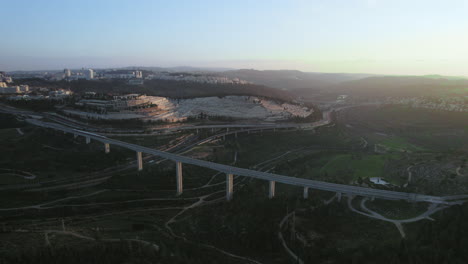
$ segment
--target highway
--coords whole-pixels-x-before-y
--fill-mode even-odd
[[[223,173],[254,178],[264,180],[271,182],[276,182],[300,187],[334,192],[354,196],[361,196],[373,198],[377,198],[391,200],[403,200],[419,202],[425,202],[447,204],[448,202],[442,197],[403,192],[399,192],[354,186],[324,182],[275,174],[247,169],[195,159],[179,155],[153,149],[113,139],[97,134],[70,128],[57,124],[47,122],[43,122],[35,119],[28,119],[27,122],[39,126],[53,129],[85,137],[104,143],[118,146],[139,152],[157,156],[170,160],[183,163],[190,164],[215,170]],[[308,125],[312,128],[329,124],[331,113],[326,111],[323,120]]]

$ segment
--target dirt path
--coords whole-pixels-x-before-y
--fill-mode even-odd
[[[237,255],[226,251],[220,248],[216,247],[212,245],[194,242],[185,237],[186,236],[177,235],[171,227],[171,225],[177,222],[179,217],[191,209],[205,205],[222,201],[226,198],[222,197],[211,201],[205,201],[205,199],[213,195],[225,191],[224,190],[218,191],[205,195],[197,197],[195,197],[199,199],[191,205],[185,207],[166,222],[165,225],[166,228],[173,237],[183,240],[185,242],[201,246],[215,250],[225,255],[229,256],[233,258],[240,259],[251,263],[262,264],[258,261],[250,258]],[[263,162],[257,164],[253,167],[259,167],[259,165],[265,165],[260,169],[264,169],[269,165],[265,163],[268,163],[277,160],[282,157],[286,155],[291,153],[291,150],[278,156]],[[214,184],[210,184],[214,179],[214,178],[222,173],[218,173],[214,174],[206,184],[195,189],[204,188],[222,184],[226,184],[224,182]],[[242,180],[234,183],[234,186],[237,186],[244,183],[242,182],[247,178],[243,178]]]
[[[293,211],[285,216],[281,221],[279,225],[278,237],[283,247],[286,251],[291,257],[294,261],[294,263],[303,264],[304,264],[304,261],[297,256],[288,246],[282,234],[282,229],[284,225],[288,220],[295,212],[296,211]]]
[[[404,231],[402,224],[407,223],[415,222],[426,219],[429,220],[434,220],[429,216],[439,211],[449,207],[450,206],[443,206],[435,204],[430,204],[427,211],[418,216],[412,218],[406,219],[391,219],[384,216],[378,213],[367,208],[365,204],[368,200],[368,197],[361,200],[360,206],[365,212],[355,209],[352,205],[352,201],[355,197],[348,197],[348,208],[352,211],[365,216],[377,219],[395,224],[402,237],[405,238],[406,234]]]
[[[0,208],[0,211],[11,211],[15,210],[34,209],[39,209],[39,210],[43,209],[47,209],[46,205],[52,204],[56,203],[73,199],[77,199],[80,198],[93,196],[104,192],[107,190],[100,190],[89,194],[88,194],[77,196],[71,196],[55,200],[47,202],[40,204],[28,206],[12,208]]]
[[[412,179],[412,174],[411,170],[413,166],[412,164],[411,166],[407,167],[406,171],[407,171],[408,176],[407,181],[403,186],[405,189],[408,186]]]
[[[20,129],[22,128],[16,128],[16,132],[17,131],[19,135],[23,136],[24,134],[24,132]]]
[[[368,141],[363,137],[361,137],[361,139],[363,142],[363,144],[362,149],[363,149],[367,148],[368,144]]]
[[[95,241],[98,239],[81,234],[71,231],[50,230],[46,230],[42,231],[45,232],[46,236],[46,245],[48,241],[49,245],[50,245],[50,239],[49,234],[58,234],[74,236],[74,237],[87,240],[91,240]],[[144,240],[136,239],[125,239],[105,238],[101,238],[100,241],[109,242],[116,242],[127,241],[136,242],[142,244],[146,246],[151,246],[155,251],[159,251],[159,246],[153,243]]]
[[[24,171],[9,169],[0,169],[2,171],[6,171],[5,173],[1,172],[0,171],[0,175],[11,175],[20,177],[24,179],[31,180],[35,179],[38,176],[31,173]],[[23,174],[18,174],[21,173]]]
[[[172,224],[177,222],[177,218],[189,210],[201,206],[206,202],[205,199],[210,196],[214,194],[220,192],[217,192],[199,197],[198,201],[190,205],[185,207],[165,223],[166,228],[173,237],[183,240],[185,242],[212,249],[230,257],[247,261],[248,263],[252,263],[261,264],[261,263],[253,259],[246,257],[241,256],[231,253],[219,248],[212,245],[196,242],[190,240],[183,236],[177,235],[170,226]],[[217,201],[220,201],[225,198],[223,198],[208,202],[213,203]]]

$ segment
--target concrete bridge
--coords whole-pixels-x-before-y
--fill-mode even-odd
[[[81,136],[85,137],[87,144],[94,140],[103,143],[105,152],[109,153],[111,145],[119,146],[125,148],[135,151],[137,162],[137,168],[139,171],[143,170],[143,164],[142,153],[145,153],[161,157],[175,162],[176,170],[176,191],[179,196],[183,191],[183,164],[190,164],[207,168],[221,172],[226,174],[226,199],[231,200],[233,196],[233,175],[248,177],[268,181],[269,185],[269,198],[274,198],[276,183],[280,183],[297,186],[303,188],[303,197],[307,199],[310,189],[334,192],[338,194],[338,198],[343,194],[351,196],[364,196],[372,199],[377,198],[391,200],[404,200],[418,202],[425,202],[445,204],[449,202],[443,197],[425,195],[412,193],[400,192],[346,185],[293,177],[241,168],[212,162],[195,159],[179,155],[116,140],[101,135],[66,127],[58,124],[40,121],[33,119],[27,119],[28,122],[35,125],[60,131],[72,134],[76,137]],[[322,126],[330,123],[330,113],[324,113],[324,120],[316,122],[312,127]]]

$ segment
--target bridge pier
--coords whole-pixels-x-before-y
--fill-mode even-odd
[[[214,128],[213,129],[212,127],[211,132],[214,133]]]
[[[339,192],[336,193],[336,194],[338,202],[342,201],[341,200],[342,194]]]
[[[237,132],[235,132],[235,138],[237,138]]]
[[[308,187],[304,187],[303,192],[303,197],[304,199],[308,199],[309,192],[309,188]]]
[[[196,134],[200,133],[199,132],[198,128],[197,130],[196,128]]]
[[[137,167],[138,171],[142,171],[143,169],[142,153],[143,152],[136,152],[137,158]]]
[[[74,139],[75,139],[79,136],[77,134],[74,134]]]
[[[176,189],[177,195],[181,195],[183,191],[183,185],[182,168],[182,162],[176,161]]]
[[[275,194],[275,183],[277,182],[273,181],[269,181],[269,197],[270,199],[274,198]]]
[[[105,148],[105,152],[106,154],[110,152],[110,144],[108,143],[104,143]]]
[[[225,140],[225,135],[223,135],[223,140]]]
[[[227,126],[226,131],[229,132],[229,127],[228,128]]]
[[[233,174],[226,174],[226,197],[227,201],[228,201],[232,200],[233,194]]]
[[[247,130],[247,134],[250,134],[250,130]]]
[[[89,144],[91,142],[91,138],[90,137],[86,137],[86,144]]]

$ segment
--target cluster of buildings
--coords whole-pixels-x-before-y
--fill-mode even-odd
[[[29,86],[27,85],[21,85],[9,86],[4,82],[0,82],[0,94],[12,94],[25,93],[29,92]]]
[[[29,92],[29,86],[27,85],[10,85],[13,81],[11,77],[7,76],[4,72],[0,72],[0,94],[10,94],[25,93]]]
[[[45,88],[36,88],[34,93],[24,94],[8,97],[8,100],[16,101],[19,100],[62,100],[73,95],[73,92],[69,90],[62,89],[51,91]]]
[[[92,69],[86,69],[82,69],[77,71],[72,71],[69,69],[64,69],[63,72],[54,73],[49,76],[45,76],[49,79],[58,81],[63,80],[70,81],[83,80],[106,79],[113,79],[128,80],[128,84],[138,85],[143,84],[143,75],[142,71],[114,70],[100,71],[96,72]]]
[[[4,72],[0,72],[0,82],[8,83],[12,83],[13,81],[13,79]]]
[[[134,71],[118,70],[120,71],[115,71],[105,72],[102,74],[102,78],[107,79],[142,79],[143,77],[142,71]]]
[[[250,82],[237,78],[230,78],[223,76],[212,75],[200,73],[184,73],[162,72],[155,73],[145,76],[142,70],[132,69],[119,69],[95,70],[87,68],[83,68],[79,70],[64,69],[63,71],[51,72],[44,72],[39,71],[33,72],[18,72],[12,73],[14,77],[19,79],[34,78],[38,78],[56,81],[97,80],[109,79],[123,80],[132,85],[143,85],[145,80],[161,80],[180,81],[211,84],[251,84]],[[11,76],[6,78],[11,81]]]
[[[46,73],[40,78],[45,78],[50,80],[59,81],[63,80],[70,81],[84,80],[107,79],[115,79],[128,80],[128,83],[134,85],[139,85],[143,84],[143,75],[142,71],[115,70],[99,71],[97,72],[92,69],[84,69],[73,71],[69,69],[64,69],[63,72]]]
[[[133,85],[140,85],[144,84],[143,74],[142,71],[136,70],[137,71],[119,70],[118,71],[114,71],[106,72],[103,73],[101,78],[104,79],[114,79],[127,80],[128,84]]]
[[[144,95],[136,94],[130,94],[124,95],[114,96],[110,99],[100,98],[99,97],[93,98],[95,94],[87,93],[90,98],[82,99],[75,103],[75,105],[91,111],[102,113],[113,112],[117,112],[127,110],[132,110],[146,108],[153,106],[151,100]]]
[[[51,75],[49,79],[58,81],[63,80],[71,81],[83,79],[84,80],[93,80],[95,77],[95,73],[93,69],[83,69],[73,72],[69,69],[64,69],[63,72],[59,72]]]
[[[231,79],[227,77],[221,76],[213,76],[200,74],[180,73],[172,73],[162,72],[160,73],[148,75],[146,79],[168,80],[175,81],[181,81],[201,83],[218,84],[249,84],[249,82],[237,78]]]

